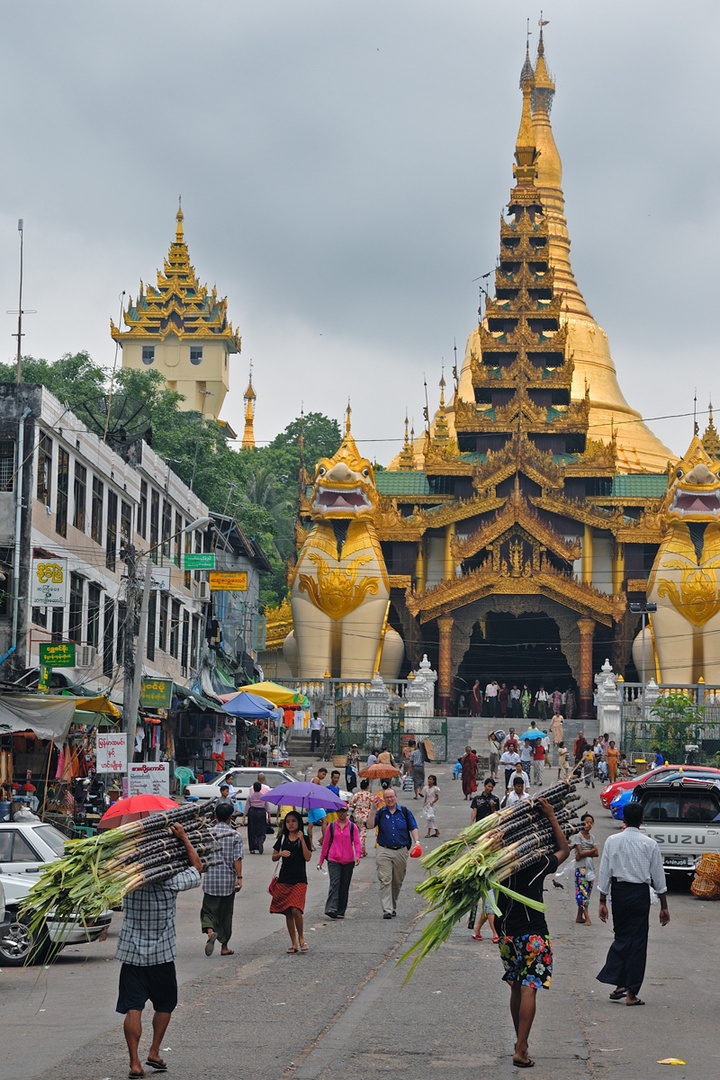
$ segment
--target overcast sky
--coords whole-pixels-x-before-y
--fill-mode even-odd
[[[139,280],[153,282],[173,237],[178,194],[182,193],[186,239],[199,279],[228,297],[228,314],[244,338],[223,416],[242,430],[242,393],[253,358],[258,440],[268,440],[298,414],[301,405],[340,418],[350,395],[354,432],[368,455],[385,464],[399,447],[406,408],[421,428],[424,372],[436,405],[442,358],[451,364],[454,339],[461,357],[477,315],[477,277],[495,266],[501,206],[507,201],[521,101],[517,82],[524,55],[526,15],[532,16],[531,54],[535,53],[538,11],[512,0],[243,0],[100,3],[95,0],[3,2],[0,53],[2,167],[0,209],[1,357],[12,359],[18,273],[18,217],[25,218],[25,275],[26,353],[51,359],[83,348],[105,366],[114,362],[108,320],[118,317],[120,292],[137,295]],[[624,396],[647,417],[691,412],[695,386],[702,411],[713,393],[718,406],[718,109],[720,6],[715,1],[544,0],[546,58],[558,84],[551,121],[561,156],[575,276],[593,315],[606,330]],[[692,419],[653,420],[652,429],[676,451],[684,452],[692,433]]]

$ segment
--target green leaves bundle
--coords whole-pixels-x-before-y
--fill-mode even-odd
[[[576,830],[573,823],[582,804],[572,784],[563,782],[554,785],[534,798],[520,801],[473,824],[426,856],[421,862],[432,874],[415,889],[428,900],[428,911],[438,911],[413,946],[400,958],[400,963],[416,952],[405,982],[409,979],[420,960],[448,938],[455,924],[470,910],[482,904],[499,913],[490,895],[491,890],[498,890],[529,907],[544,911],[545,905],[518,894],[502,884],[512,875],[533,865],[555,850],[554,832],[535,800],[544,797],[552,806],[559,824],[568,837]]]

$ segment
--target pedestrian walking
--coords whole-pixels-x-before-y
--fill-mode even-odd
[[[484,782],[483,790],[480,794],[475,795],[470,804],[471,814],[471,824],[481,820],[500,809],[500,800],[494,795],[495,781],[492,777],[487,777]]]
[[[529,739],[522,742],[520,750],[520,761],[523,770],[529,777],[531,772],[533,756],[533,747],[531,742]]]
[[[545,721],[547,718],[548,705],[550,696],[545,690],[543,684],[541,684],[535,696],[535,704],[538,717],[541,721]]]
[[[425,782],[424,754],[421,746],[413,742],[410,744],[412,748],[410,760],[414,791],[414,798],[418,799]]]
[[[500,804],[502,809],[509,807],[524,799],[528,799],[530,795],[529,789],[526,785],[526,780],[523,773],[515,773],[512,778],[511,785]]]
[[[477,791],[477,772],[478,758],[470,746],[466,746],[465,753],[461,759],[462,767],[462,788],[465,800]]]
[[[576,923],[590,925],[589,908],[589,902],[595,876],[594,858],[599,858],[599,852],[591,830],[594,824],[594,818],[590,813],[582,816],[582,825],[574,845],[575,849],[575,896],[578,909]]]
[[[606,756],[607,760],[608,774],[609,783],[614,783],[617,777],[620,753],[614,741],[610,740]]]
[[[349,753],[346,765],[346,788],[352,793],[356,788],[358,783],[360,764],[360,756],[357,744],[353,744]]]
[[[505,682],[503,682],[500,686],[498,693],[498,706],[499,716],[504,720],[507,716],[510,700],[510,693]]]
[[[359,830],[353,822],[348,820],[348,808],[346,804],[337,810],[337,819],[329,824],[324,836],[318,864],[318,870],[326,859],[328,864],[329,889],[324,913],[331,919],[344,919],[347,907],[349,891],[354,868],[358,865],[361,857]]]
[[[564,718],[562,713],[558,713],[553,716],[550,727],[550,731],[555,749],[564,741]]]
[[[576,696],[573,688],[569,686],[565,696],[565,714],[568,720],[572,720],[575,714],[576,708]]]
[[[251,854],[257,852],[262,855],[267,833],[268,817],[267,805],[263,797],[262,785],[258,779],[253,785],[245,802],[245,812],[243,816],[243,825],[247,825],[248,846]]]
[[[366,857],[367,820],[373,808],[373,797],[370,791],[370,781],[365,778],[360,781],[360,790],[353,795],[350,804],[353,822],[358,826],[360,837],[361,857]]]
[[[153,1034],[146,1064],[158,1071],[166,1071],[167,1065],[161,1057],[162,1042],[177,1002],[176,951],[176,902],[178,893],[198,887],[201,881],[202,862],[181,825],[174,822],[170,832],[184,844],[190,867],[162,883],[145,885],[127,895],[123,900],[124,915],[119,935],[116,957],[122,963],[116,1012],[125,1015],[123,1028],[129,1054],[129,1076],[132,1080],[146,1076],[139,1055],[139,1045],[142,1034],[142,1013],[149,999],[154,1011],[152,1026]]]
[[[506,749],[500,757],[500,765],[504,770],[504,789],[506,790],[509,786],[511,777],[515,770],[516,764],[520,762],[520,756],[516,750],[512,750]]]
[[[588,746],[587,740],[585,738],[582,730],[579,731],[574,743],[574,758],[576,766],[580,762]]]
[[[521,714],[521,691],[515,682],[510,689],[510,716],[513,718],[520,718]]]
[[[419,833],[417,824],[413,815],[407,808],[398,804],[396,793],[392,788],[388,788],[384,795],[385,805],[374,812],[368,820],[368,827],[377,829],[377,843],[376,868],[380,889],[380,897],[384,919],[392,919],[396,914],[397,902],[407,870],[407,862],[410,848],[415,844],[419,847]]]
[[[318,712],[314,711],[312,717],[309,722],[309,726],[311,735],[310,753],[312,753],[316,747],[319,749],[321,745],[322,731],[325,726],[324,720],[320,717]]]
[[[524,683],[520,699],[523,719],[527,720],[532,702],[532,696],[526,683]]]
[[[670,922],[667,900],[667,886],[659,847],[652,838],[640,832],[643,816],[642,805],[633,800],[624,807],[625,830],[606,839],[598,875],[599,917],[603,923],[608,919],[607,897],[611,894],[614,938],[607,955],[606,963],[597,977],[598,981],[616,986],[609,999],[616,1001],[625,998],[627,1006],[644,1005],[638,996],[645,974],[649,928],[650,886],[658,893],[660,902],[659,922],[664,927]]]
[[[535,740],[533,752],[532,770],[533,774],[533,783],[541,787],[544,781],[545,761],[545,748],[543,744],[543,740]]]
[[[498,738],[498,732],[491,731],[487,737],[490,744],[489,763],[489,771],[493,779],[497,780],[498,776],[498,768],[501,750],[501,739]]]
[[[423,790],[424,796],[423,816],[425,817],[427,825],[427,830],[426,837],[430,837],[431,835],[440,836],[436,821],[435,808],[440,796],[440,791],[437,785],[437,777],[431,773],[428,777],[426,786]]]
[[[505,971],[503,978],[510,986],[510,1009],[516,1035],[512,1064],[521,1068],[531,1068],[535,1063],[529,1056],[529,1037],[536,1010],[536,995],[539,988],[550,988],[553,961],[552,946],[544,913],[531,908],[503,892],[496,898],[500,914],[495,921],[500,939],[499,948]],[[549,874],[553,874],[569,855],[569,845],[549,802],[541,797],[536,802],[553,830],[555,847],[554,853],[512,875],[505,883],[509,890],[537,901],[542,902],[544,878]]]
[[[569,776],[568,750],[565,746],[564,742],[560,742],[557,747],[558,753],[558,769],[557,780],[567,780]]]
[[[485,696],[486,716],[493,717],[497,717],[497,706],[499,687],[497,681],[492,680],[487,683],[485,691]]]
[[[476,679],[473,685],[470,697],[470,712],[471,716],[478,717],[482,716],[484,696],[478,679]]]
[[[270,913],[281,913],[285,915],[291,946],[286,950],[289,954],[307,951],[309,947],[305,941],[303,916],[307,889],[306,863],[312,858],[308,839],[303,830],[301,815],[296,811],[290,811],[285,818],[282,833],[273,847],[272,860],[281,864],[277,878],[273,886]]]
[[[211,956],[218,939],[221,946],[221,956],[233,955],[233,951],[228,948],[232,930],[235,895],[242,887],[243,842],[241,836],[229,824],[233,811],[231,803],[218,802],[215,807],[216,824],[211,831],[220,849],[208,868],[203,880],[203,902],[201,912],[201,929],[207,936],[205,955]]]
[[[583,777],[586,788],[591,786],[594,790],[595,764],[595,756],[593,750],[588,746],[583,754],[581,764]]]

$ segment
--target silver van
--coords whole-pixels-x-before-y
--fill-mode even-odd
[[[691,778],[685,775],[660,783],[640,785],[635,789],[634,798],[642,804],[644,816],[641,831],[652,837],[660,847],[664,868],[669,871],[683,871],[692,874],[702,855],[707,852],[720,852],[720,781],[708,778]]]

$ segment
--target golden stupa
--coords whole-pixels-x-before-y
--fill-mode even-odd
[[[608,444],[615,438],[619,471],[661,473],[675,456],[650,430],[642,420],[641,415],[627,403],[619,386],[606,334],[592,316],[575,279],[570,260],[570,240],[564,209],[561,160],[553,137],[550,115],[555,86],[547,68],[541,31],[535,70],[527,54],[521,75],[521,87],[530,80],[532,88],[532,126],[535,146],[538,151],[536,185],[544,209],[550,237],[549,259],[555,273],[555,288],[563,297],[563,320],[567,325],[567,349],[574,362],[572,401],[583,401],[588,387],[590,404],[588,436]],[[468,339],[465,358],[459,376],[458,393],[461,400],[474,401],[471,375],[472,357],[480,358],[482,354],[479,333],[476,328]],[[448,407],[447,418],[452,435],[454,430],[452,409]]]

